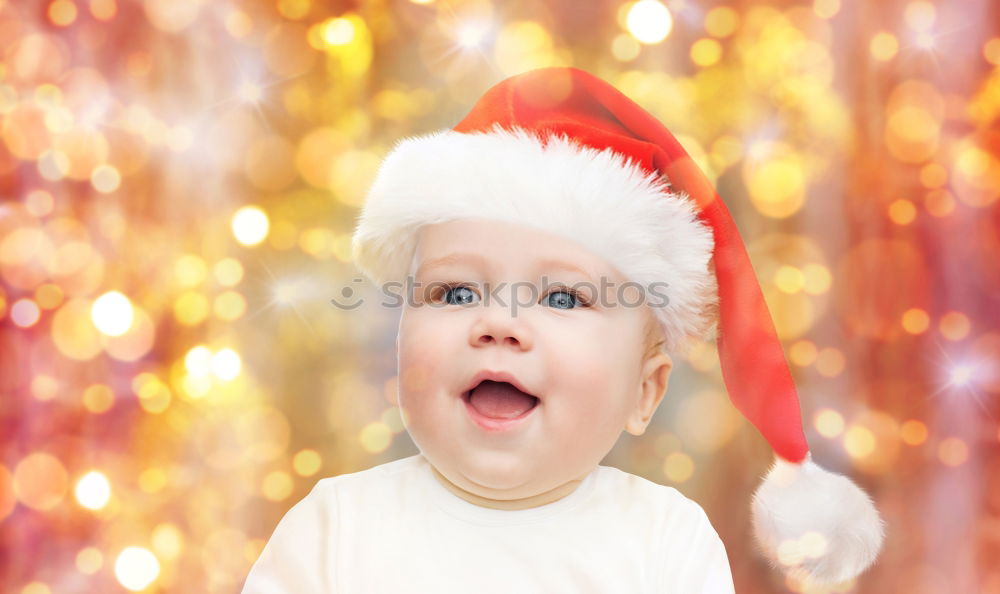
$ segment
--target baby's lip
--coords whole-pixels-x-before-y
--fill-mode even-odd
[[[472,379],[462,392],[464,398],[467,394],[481,383],[488,380],[498,382],[505,382],[510,384],[520,391],[537,398],[539,397],[525,388],[511,373],[503,371],[483,370],[475,374]]]

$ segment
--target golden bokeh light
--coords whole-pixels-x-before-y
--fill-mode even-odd
[[[910,419],[902,423],[900,430],[900,438],[903,443],[912,446],[919,446],[926,442],[928,437],[928,427],[922,422],[915,419]]]
[[[916,335],[924,333],[928,328],[930,324],[930,317],[924,309],[916,308],[912,308],[905,311],[902,317],[901,323],[906,332]]]
[[[947,466],[960,466],[968,460],[969,454],[968,446],[965,441],[957,437],[949,437],[940,442],[937,449],[937,454],[940,461]]]
[[[99,510],[106,506],[111,496],[111,487],[110,483],[105,475],[99,471],[94,470],[84,474],[76,483],[74,491],[77,502],[82,506],[91,510]]]
[[[93,575],[102,569],[104,561],[104,557],[100,550],[95,547],[89,546],[80,550],[75,557],[75,566],[77,570],[86,575]]]
[[[261,491],[265,499],[272,501],[282,501],[289,497],[294,486],[293,479],[287,472],[281,471],[273,471],[264,478],[261,488]]]
[[[804,163],[800,155],[781,145],[765,145],[751,147],[752,158],[744,162],[743,176],[753,204],[761,214],[775,218],[786,218],[797,212],[804,204],[807,185],[807,176]]]
[[[967,315],[961,312],[955,311],[951,311],[946,313],[940,318],[938,328],[940,332],[947,340],[956,341],[963,339],[971,332],[971,323]]]
[[[657,0],[640,0],[633,3],[628,10],[626,18],[626,25],[628,30],[639,42],[650,45],[659,43],[668,37],[673,29],[673,17],[667,6]]]
[[[138,592],[144,590],[157,580],[161,570],[159,561],[154,554],[144,547],[130,546],[125,548],[117,555],[114,565],[114,574],[119,583],[128,590]]]
[[[675,452],[668,455],[665,459],[662,466],[662,471],[669,482],[676,484],[680,484],[686,482],[693,476],[695,469],[695,465],[693,460],[689,455],[679,452]]]
[[[391,443],[393,438],[393,434],[390,428],[385,424],[379,421],[367,424],[361,431],[359,435],[359,440],[363,449],[370,453],[378,453],[383,451],[388,448]]]
[[[822,409],[815,414],[814,419],[814,425],[819,433],[825,437],[830,438],[835,438],[839,436],[843,433],[845,425],[843,415],[836,411],[829,409]]]
[[[153,550],[159,557],[168,560],[178,559],[183,551],[184,545],[184,535],[176,525],[168,522],[164,522],[156,526],[153,530],[151,536],[151,542]]]
[[[705,16],[705,29],[711,36],[721,38],[727,37],[733,34],[739,25],[739,15],[736,10],[728,6],[716,6],[708,11]]]
[[[293,468],[298,475],[305,477],[313,476],[320,470],[322,463],[322,459],[317,451],[309,449],[305,449],[298,452],[293,459]]]
[[[91,307],[91,317],[95,327],[106,336],[120,336],[126,333],[132,325],[134,317],[134,312],[132,304],[128,297],[117,291],[110,291],[97,298]]]
[[[13,474],[13,482],[14,492],[19,502],[35,510],[44,511],[53,509],[62,502],[67,491],[69,479],[66,469],[58,459],[50,454],[43,452],[35,452],[23,458],[17,465]]]
[[[875,34],[871,39],[869,46],[869,50],[872,56],[876,59],[883,62],[888,61],[895,57],[899,48],[897,38],[891,33],[882,31]]]
[[[916,207],[911,201],[904,199],[894,200],[889,206],[888,211],[889,218],[895,223],[899,225],[907,225],[911,223],[915,220],[917,213]]]
[[[805,367],[813,364],[818,356],[818,350],[814,342],[806,340],[799,340],[792,344],[789,350],[789,358],[792,363],[801,367]]]
[[[231,227],[234,236],[239,243],[246,246],[253,246],[262,242],[267,236],[269,229],[269,218],[261,208],[253,206],[241,207],[233,216]]]
[[[854,425],[851,425],[844,434],[843,443],[846,452],[853,458],[863,458],[873,453],[877,445],[875,437],[868,428]]]

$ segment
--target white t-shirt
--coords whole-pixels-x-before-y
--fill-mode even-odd
[[[455,495],[435,478],[426,458],[419,454],[359,472],[323,479],[283,517],[248,575],[242,594],[299,594],[502,593],[545,594],[620,593],[733,594],[734,588],[725,548],[700,506],[673,489],[611,467],[597,466],[570,494],[554,502],[529,509],[508,511],[478,506]]]

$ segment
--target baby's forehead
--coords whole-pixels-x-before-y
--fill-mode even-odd
[[[442,267],[485,268],[502,268],[530,273],[573,273],[595,281],[604,278],[622,281],[626,278],[607,258],[594,252],[577,238],[569,234],[552,233],[521,224],[493,221],[458,219],[421,227],[415,234],[409,268],[410,274]]]

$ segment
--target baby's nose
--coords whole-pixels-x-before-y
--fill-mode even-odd
[[[477,317],[470,330],[470,345],[474,347],[484,347],[490,345],[508,346],[522,351],[532,349],[533,343],[531,335],[531,330],[520,312],[512,312],[509,308],[498,304],[492,306],[480,308],[481,314]]]

